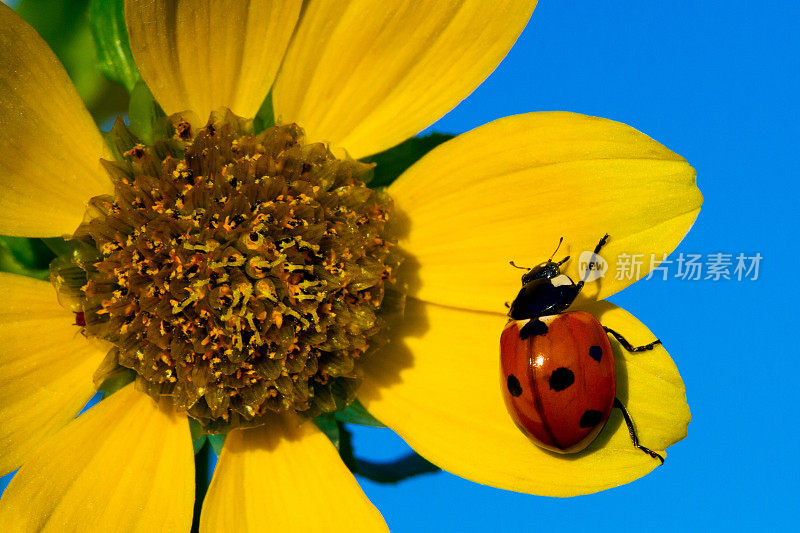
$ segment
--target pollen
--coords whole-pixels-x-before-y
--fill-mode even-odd
[[[71,239],[81,256],[55,273],[58,280],[73,279],[73,294],[79,295],[87,335],[104,339],[115,345],[103,367],[119,366],[134,370],[140,387],[156,398],[168,397],[212,432],[259,425],[265,414],[276,411],[292,411],[312,416],[340,409],[352,401],[359,381],[361,359],[386,336],[382,305],[386,292],[396,290],[395,276],[400,260],[395,241],[388,230],[393,205],[386,193],[368,188],[363,181],[371,169],[367,164],[334,157],[324,144],[304,144],[302,130],[296,125],[277,126],[253,135],[247,122],[229,113],[216,113],[205,127],[194,130],[188,122],[176,118],[172,136],[149,146],[138,143],[120,123],[115,127],[119,159],[105,164],[115,184],[115,195],[92,198],[85,220]]]

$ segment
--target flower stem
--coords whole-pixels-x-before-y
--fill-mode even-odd
[[[354,454],[350,432],[341,422],[339,426],[340,442],[340,454],[344,462],[352,472],[370,480],[380,483],[395,483],[421,474],[437,472],[439,468],[414,452],[408,454],[393,461],[385,462],[376,462],[357,458]]]
[[[192,526],[191,531],[194,533],[199,531],[199,522],[204,498],[209,486],[213,472],[211,467],[213,451],[211,445],[206,441],[200,450],[195,455],[195,499]]]

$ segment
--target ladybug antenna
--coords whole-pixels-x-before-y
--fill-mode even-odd
[[[510,261],[509,264],[514,267],[519,269],[530,270],[530,268],[524,267],[519,266],[517,265],[512,261]]]
[[[563,241],[564,237],[560,237],[560,238],[557,246],[553,253],[548,260],[548,261],[552,261],[552,259],[558,251]]]
[[[557,263],[557,267],[558,265],[559,267],[565,263],[570,259],[570,256],[566,256],[566,257]]]

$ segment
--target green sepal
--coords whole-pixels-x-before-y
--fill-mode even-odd
[[[103,398],[106,398],[131,383],[136,379],[136,373],[132,370],[123,367],[119,367],[106,378],[98,388],[98,390],[103,392]]]
[[[104,134],[104,138],[112,153],[116,161],[124,161],[124,153],[131,149],[140,142],[139,138],[133,134],[131,130],[125,124],[123,117],[118,117],[115,122],[110,131]]]
[[[54,237],[52,238],[43,238],[39,240],[57,257],[70,258],[74,255],[76,248],[74,241],[67,241],[66,239],[59,237]]]
[[[196,454],[201,450],[203,446],[207,441],[207,435],[203,434],[195,440],[193,436],[193,450],[194,454]]]
[[[129,43],[124,14],[124,0],[92,0],[90,5],[89,14],[90,25],[97,52],[98,68],[108,79],[121,83],[130,93],[141,78],[133,58]]]
[[[208,434],[199,422],[195,419],[191,417],[188,417],[191,437],[193,442],[194,453],[197,455],[207,442],[211,447],[216,455],[220,455],[224,444],[226,435],[224,434]]]
[[[379,188],[388,186],[413,164],[437,146],[454,137],[454,135],[437,133],[433,133],[425,136],[411,138],[396,146],[383,152],[361,159],[364,163],[377,163],[373,171],[373,175],[368,184],[370,188]]]
[[[152,145],[158,140],[165,138],[169,135],[169,130],[166,116],[143,80],[139,80],[135,85],[131,93],[128,114],[130,131],[145,144]]]
[[[273,103],[272,98],[272,91],[270,90],[255,117],[253,123],[253,129],[256,134],[266,129],[275,125],[275,120]]]
[[[207,434],[207,440],[211,446],[216,455],[218,456],[220,455],[225,442],[226,434]]]
[[[338,450],[340,446],[340,436],[339,425],[333,413],[325,413],[313,419],[314,422],[320,430],[322,430]]]
[[[53,258],[53,254],[47,248],[40,239],[0,236],[0,271],[12,273],[45,280],[49,278],[48,262]]]
[[[367,426],[376,427],[387,427],[383,424],[367,411],[361,403],[356,399],[344,410],[336,412],[335,417],[339,422],[350,423]]]
[[[201,425],[193,418],[189,417],[189,422],[190,432],[193,444],[194,453],[197,454],[202,448],[208,439],[208,436],[205,432]]]
[[[199,422],[195,419],[188,416],[191,436],[193,443],[194,453],[196,454],[202,449],[204,444],[208,443],[213,451],[218,456],[220,455],[225,441],[226,435],[224,434],[208,434]]]

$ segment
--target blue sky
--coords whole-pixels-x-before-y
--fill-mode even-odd
[[[685,381],[692,417],[687,439],[669,449],[667,464],[639,481],[603,493],[564,500],[516,494],[471,483],[445,473],[430,475],[389,487],[363,481],[362,485],[395,531],[490,531],[605,531],[635,528],[652,531],[795,526],[799,469],[790,454],[797,449],[798,364],[794,348],[796,288],[790,270],[797,243],[798,209],[797,189],[798,115],[798,40],[795,23],[800,10],[794,2],[727,2],[672,1],[663,2],[577,0],[569,2],[542,1],[510,55],[478,90],[429,130],[462,132],[502,116],[538,110],[567,110],[614,119],[634,126],[688,159],[697,171],[705,202],[696,224],[676,252],[703,254],[725,253],[763,256],[758,281],[643,280],[612,299],[632,312],[664,340]],[[403,442],[375,430],[358,430],[356,444],[363,454],[390,457],[403,449]]]
[[[793,276],[798,223],[797,172],[798,18],[800,10],[794,2],[763,2],[757,10],[751,1],[703,2],[684,0],[664,2],[574,0],[570,2],[543,1],[509,56],[477,91],[429,130],[460,133],[502,116],[540,110],[565,110],[606,117],[630,124],[687,158],[696,169],[705,202],[698,221],[677,252],[763,255],[758,281],[643,281],[612,298],[646,323],[666,344],[684,379],[693,416],[687,439],[670,449],[667,464],[635,483],[594,495],[568,499],[555,499],[517,494],[479,485],[445,473],[430,474],[394,485],[381,485],[361,479],[362,486],[394,531],[536,531],[601,531],[635,528],[651,531],[794,526],[799,470],[792,454],[797,448],[798,367],[794,344],[796,291]],[[408,451],[404,443],[386,429],[355,429],[355,444],[361,456],[389,459]]]

